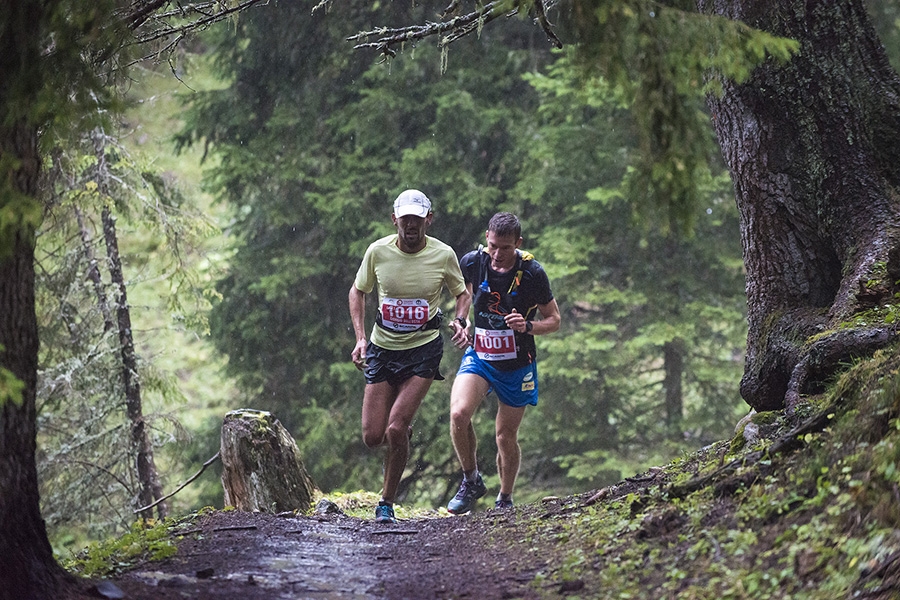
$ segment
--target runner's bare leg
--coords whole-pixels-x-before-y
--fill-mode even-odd
[[[451,393],[451,439],[463,472],[470,472],[477,468],[476,452],[477,448],[476,436],[472,420],[474,414],[489,389],[489,383],[479,376],[471,373],[464,373],[456,376]]]
[[[390,410],[385,435],[387,442],[387,452],[384,473],[383,499],[389,502],[394,502],[397,490],[409,457],[409,428],[422,400],[427,393],[434,379],[414,376],[399,385],[396,398]]]
[[[394,403],[398,391],[385,381],[365,386],[362,410],[362,428],[363,440],[367,447],[373,448],[387,444],[386,433],[390,411]]]
[[[511,407],[501,402],[499,404],[496,422],[496,438],[498,450],[497,459],[497,467],[501,482],[500,493],[505,494],[512,494],[519,469],[521,453],[517,438],[519,427],[525,414],[525,407]]]

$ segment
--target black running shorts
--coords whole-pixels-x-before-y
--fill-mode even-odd
[[[437,380],[445,380],[439,371],[440,364],[443,352],[443,339],[440,335],[432,341],[417,347],[405,350],[388,350],[374,344],[370,341],[367,346],[365,376],[367,384],[372,384],[386,381],[393,386],[397,386],[413,376]]]

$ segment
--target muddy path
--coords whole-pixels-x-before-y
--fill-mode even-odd
[[[224,512],[203,516],[178,536],[178,554],[161,561],[142,564],[111,580],[131,600],[207,599],[234,600],[326,599],[537,598],[540,592],[533,587],[534,576],[541,566],[524,548],[524,536],[516,536],[516,509],[505,511],[490,510],[476,515],[402,521],[391,525],[339,515],[305,517],[268,515],[256,513]],[[505,541],[492,542],[491,532],[502,528]],[[515,539],[522,537],[522,547]]]

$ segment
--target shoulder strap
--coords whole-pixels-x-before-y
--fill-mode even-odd
[[[477,250],[478,266],[478,281],[473,283],[476,285],[483,291],[487,291],[489,287],[487,283],[487,263],[490,259],[490,257],[484,250],[484,246],[480,243]]]

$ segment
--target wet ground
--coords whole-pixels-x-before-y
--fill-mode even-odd
[[[501,511],[490,510],[478,515],[402,521],[391,526],[341,515],[306,517],[278,516],[255,513],[225,512],[203,516],[181,535],[177,556],[137,567],[112,581],[131,600],[210,599],[232,600],[328,599],[535,598],[539,596],[531,584],[539,564],[522,565],[517,558],[522,556],[513,545],[491,546],[489,532],[494,525],[502,524],[505,532],[515,532],[515,510]]]

